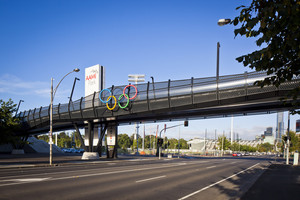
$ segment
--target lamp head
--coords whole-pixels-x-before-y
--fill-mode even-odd
[[[231,19],[219,19],[218,21],[218,25],[221,26],[228,24],[231,22]]]
[[[79,68],[76,68],[72,71],[77,72],[81,71],[80,70]]]

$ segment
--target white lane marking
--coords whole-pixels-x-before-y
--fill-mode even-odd
[[[231,162],[231,164],[234,164],[238,162],[236,162]]]
[[[145,179],[136,181],[136,183],[145,182],[145,181],[149,181],[157,179],[164,178],[167,176],[165,175],[161,176]]]
[[[116,171],[106,172],[96,173],[81,175],[74,176],[70,176],[55,178],[47,179],[43,181],[51,181],[67,179],[77,178],[81,178],[94,176],[98,176],[114,174],[130,172],[143,171],[147,170],[156,169],[172,167],[181,166],[177,164],[179,163],[176,163],[167,165],[163,166],[151,167],[146,168],[132,169]],[[0,184],[0,187],[5,186],[11,185],[15,185],[20,184],[27,183],[29,182],[16,182],[18,183]],[[198,164],[195,162],[191,162],[190,165],[194,164]],[[188,163],[184,163],[185,166]],[[9,180],[14,180],[12,179],[11,179]],[[55,174],[54,172],[53,174]]]
[[[206,169],[209,169],[217,167],[215,166],[209,166],[211,167],[206,167]]]
[[[7,165],[0,166],[0,168],[8,168],[8,166],[11,168],[15,168],[26,167],[35,167],[35,165],[27,164],[23,164],[25,165]]]
[[[22,182],[35,182],[44,181],[50,178],[28,178],[26,179],[11,179],[11,181]]]
[[[188,198],[196,194],[201,192],[214,186],[227,180],[244,172],[260,164],[261,163],[258,163],[246,169],[239,172],[228,177],[217,182],[207,186],[201,189],[194,192],[179,199],[179,200],[183,200]]]

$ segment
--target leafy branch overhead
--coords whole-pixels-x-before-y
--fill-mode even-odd
[[[283,82],[291,80],[294,76],[298,76],[300,73],[300,50],[299,52],[300,45],[299,41],[300,37],[300,31],[299,27],[300,23],[300,2],[297,0],[273,0],[269,1],[261,0],[253,0],[249,7],[243,6],[238,7],[237,10],[241,10],[239,15],[231,22],[234,26],[238,26],[240,27],[234,30],[235,36],[257,37],[256,43],[261,49],[248,54],[236,58],[237,62],[242,62],[245,67],[249,67],[258,71],[266,71],[270,77],[266,78],[262,81],[258,81],[256,84],[262,87],[266,85],[273,85],[277,87]],[[293,97],[296,98],[299,93],[299,89],[294,91]]]

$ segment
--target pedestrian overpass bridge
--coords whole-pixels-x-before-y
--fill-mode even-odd
[[[133,122],[149,122],[179,120],[201,119],[254,114],[262,114],[291,109],[291,100],[284,103],[279,99],[285,97],[289,92],[295,88],[300,86],[300,77],[296,77],[291,81],[281,84],[278,88],[274,86],[266,86],[262,88],[252,84],[256,81],[262,80],[267,76],[265,72],[256,72],[246,73],[240,74],[221,76],[217,82],[216,77],[200,78],[195,78],[173,81],[169,80],[164,82],[148,83],[135,85],[113,86],[110,88],[95,92],[91,95],[70,103],[53,105],[53,130],[73,129],[75,123],[78,127],[82,127],[89,122],[93,122],[93,124],[103,124],[114,123],[118,125],[125,124],[129,124]],[[22,118],[27,133],[32,134],[49,132],[50,106],[31,109],[20,113],[17,115]]]

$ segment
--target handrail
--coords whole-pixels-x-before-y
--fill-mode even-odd
[[[224,97],[225,93],[223,92],[232,91],[229,95],[236,90],[242,91],[246,99],[249,93],[255,94],[260,92],[260,87],[254,86],[249,86],[257,80],[261,80],[268,76],[267,75],[266,72],[245,72],[245,73],[233,75],[221,76],[220,75],[217,88],[216,81],[215,77],[199,78],[193,78],[189,79],[172,81],[170,80],[163,82],[152,82],[153,90],[153,94],[154,98],[150,98],[149,94],[150,86],[150,82],[142,84],[137,85],[139,92],[140,97],[135,100],[134,103],[143,102],[143,101],[147,102],[148,110],[149,112],[150,108],[150,100],[154,99],[157,101],[161,99],[167,98],[169,108],[173,106],[172,99],[175,97],[186,96],[186,95],[190,96],[191,100],[191,104],[194,104],[196,100],[196,95],[205,94],[203,95],[215,94],[215,99],[208,99],[211,100],[221,100],[229,97]],[[99,117],[96,111],[96,108],[101,107],[106,107],[106,105],[100,102],[99,106],[95,106],[96,92],[92,94],[94,96],[81,97],[79,105],[79,110],[78,108],[72,109],[72,113],[70,110],[70,102],[69,102],[67,111],[60,112],[60,103],[57,107],[58,111],[55,115],[61,120],[61,114],[65,112],[69,112],[70,120],[73,111],[80,111],[81,119],[83,116],[83,110],[87,108],[92,108],[94,112],[94,117]],[[19,116],[23,116],[24,121],[30,121],[29,117],[32,112],[31,108],[26,114],[26,111],[20,113]],[[42,112],[40,108],[39,119],[49,116],[49,106],[48,108],[48,113]],[[36,122],[35,115],[36,108],[31,116],[33,116],[33,121]],[[92,99],[92,103],[86,103],[85,99]],[[295,78],[291,81],[295,80],[299,80],[299,77],[293,77]],[[128,90],[127,92],[128,96],[132,91]],[[118,87],[124,88],[124,86],[120,86]],[[277,91],[281,88],[276,88]],[[111,89],[113,89],[113,85]],[[132,113],[131,111],[128,113]]]

